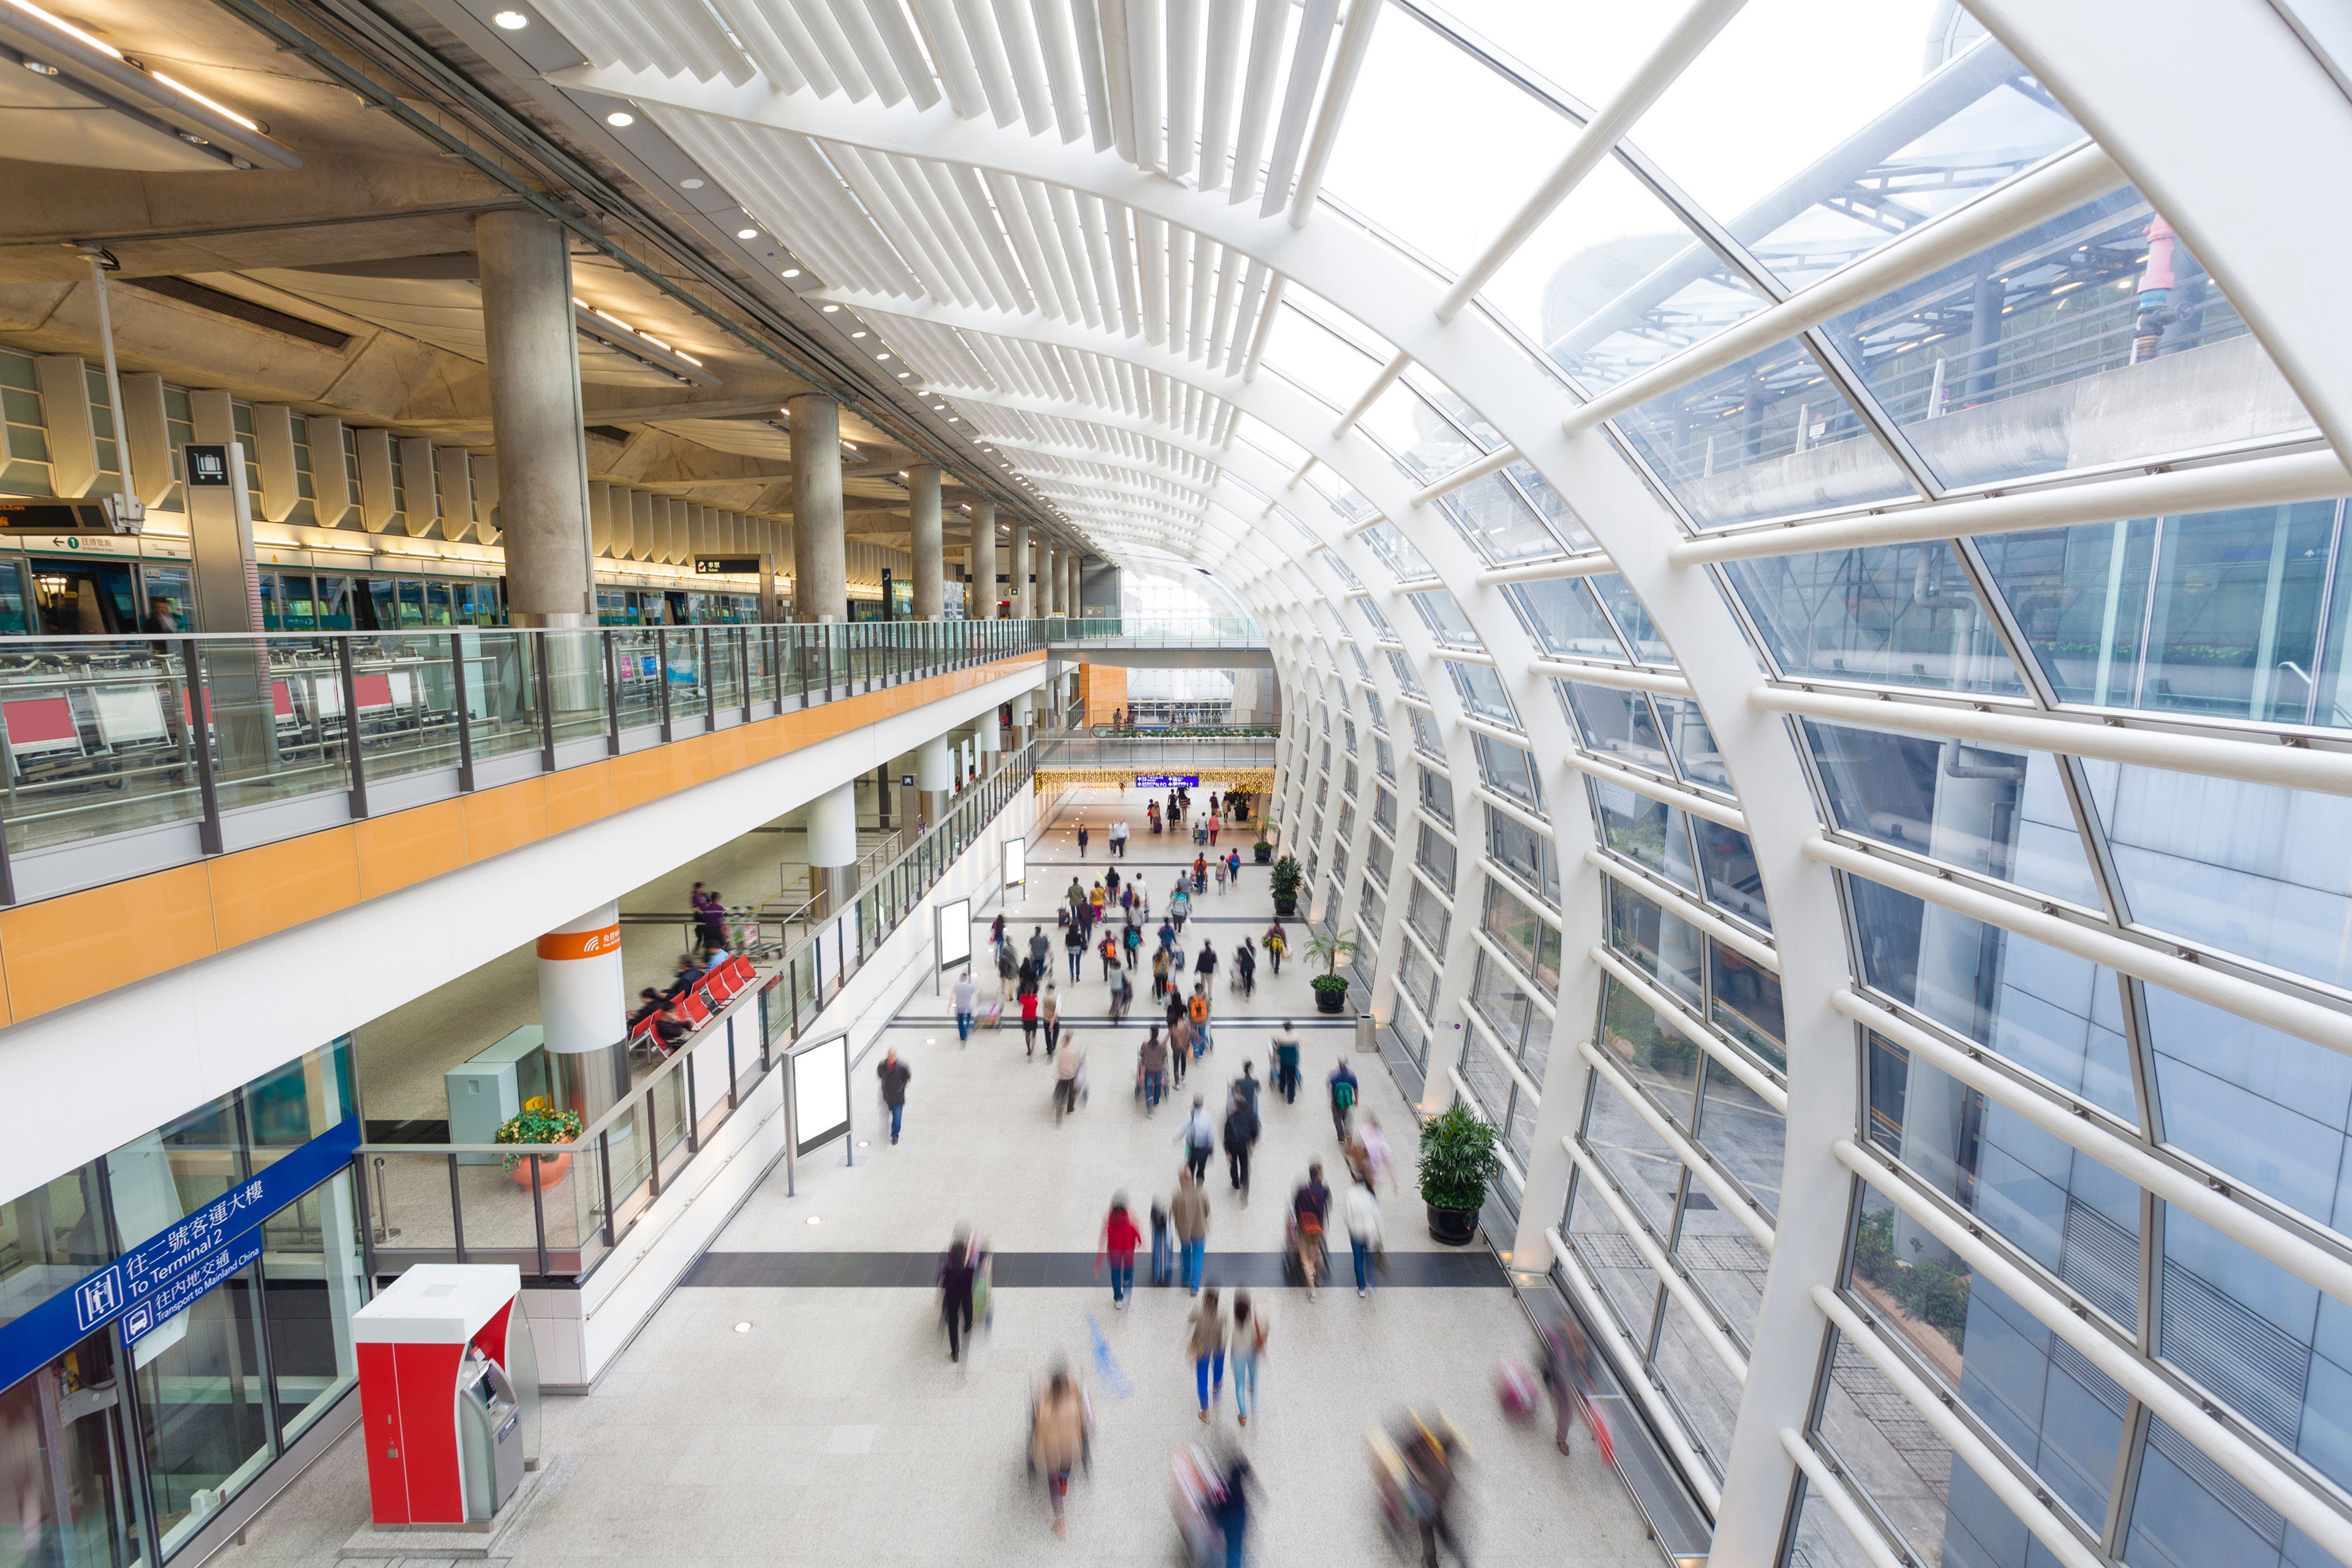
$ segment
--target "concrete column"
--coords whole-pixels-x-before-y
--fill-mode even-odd
[[[912,577],[912,617],[920,620],[940,620],[944,615],[944,563],[940,468],[934,465],[916,465],[908,470],[911,522],[909,549]]]
[[[1025,521],[1016,520],[1012,525],[1012,618],[1023,620],[1036,618],[1036,603],[1032,576],[1032,548],[1029,525]]]
[[[748,552],[757,555],[760,563],[759,574],[760,616],[762,623],[773,623],[782,619],[777,568],[780,527],[771,520],[763,518],[747,519]]]
[[[548,1055],[551,1100],[591,1121],[625,1095],[628,1088],[625,1035],[627,1012],[617,903],[608,902],[539,938],[537,971],[544,1047]]]
[[[796,396],[786,402],[791,435],[794,513],[794,614],[800,622],[847,620],[846,546],[842,491],[838,405],[827,396],[814,394]]]
[[[922,819],[927,827],[939,826],[944,819],[948,803],[955,784],[955,765],[948,735],[942,734],[920,742],[916,754],[916,772]]]
[[[979,718],[975,733],[979,755],[978,771],[982,777],[992,774],[1001,763],[1003,750],[1002,731],[997,710],[992,710]]]
[[[821,915],[829,915],[846,908],[856,893],[856,872],[857,857],[856,788],[854,782],[845,784],[811,802],[806,814],[806,835],[812,891],[825,900],[819,907]]]
[[[971,571],[973,581],[966,614],[972,618],[994,618],[996,615],[998,559],[993,503],[976,500],[971,508]]]
[[[528,211],[499,211],[479,215],[475,226],[483,308],[493,429],[501,465],[501,518],[510,620],[517,626],[586,626],[594,625],[583,426],[569,254],[562,229]]]

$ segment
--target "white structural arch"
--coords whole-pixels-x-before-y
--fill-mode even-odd
[[[563,0],[542,8],[591,62],[548,78],[562,92],[632,102],[801,258],[843,332],[860,326],[1092,551],[1116,563],[1197,564],[1237,594],[1265,627],[1286,699],[1275,816],[1310,874],[1311,919],[1362,933],[1374,1013],[1424,1111],[1465,1095],[1506,1132],[1513,1268],[1552,1277],[1591,1325],[1729,1564],[1935,1561],[1953,1540],[2035,1542],[2059,1562],[2352,1560],[2352,1448],[2338,1452],[2326,1314],[2352,1308],[2352,1221],[2317,1173],[2352,1121],[2277,1084],[2333,1083],[2352,1044],[2352,973],[2294,931],[2352,915],[2352,887],[2294,854],[2351,826],[2352,692],[2336,693],[2352,544],[2337,478],[2352,424],[2352,342],[2325,257],[2346,254],[2342,203],[2310,199],[2307,170],[2352,164],[2352,101],[2290,3],[1941,6],[1920,78],[1741,211],[1707,212],[1664,171],[1723,184],[1673,147],[1701,87],[1805,7],[1717,0],[1626,25],[1623,68],[1590,106],[1539,78],[1558,55],[1536,26],[1486,46],[1419,1],[1145,6],[750,0],[718,6]],[[1559,142],[1452,272],[1349,211],[1355,125],[1399,30],[1556,118]],[[1634,181],[1687,243],[1619,256],[1604,293],[1562,255],[1580,319],[1514,320],[1496,280],[1589,191]],[[1870,1376],[1911,1403],[1944,1447],[1938,1481],[1875,1434],[1854,1391]],[[2042,114],[2045,142],[1972,147],[1938,94]],[[1990,1364],[2004,1332],[2040,1372],[2044,1403],[2022,1410]],[[646,43],[647,25],[688,31],[725,65],[707,81]],[[1632,1139],[1671,1177],[1663,1209],[1620,1157]],[[2206,573],[2199,640],[2167,631]]]

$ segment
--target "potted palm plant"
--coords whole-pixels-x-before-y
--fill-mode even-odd
[[[554,1109],[544,1097],[532,1097],[517,1115],[501,1124],[493,1137],[500,1144],[570,1143],[580,1136],[583,1126],[582,1116],[567,1109]],[[538,1163],[538,1182],[542,1188],[554,1185],[566,1175],[572,1158],[572,1154],[541,1155]],[[503,1167],[513,1181],[528,1189],[533,1184],[530,1156],[524,1152],[506,1155]]]
[[[1457,1099],[1444,1113],[1428,1121],[1422,1128],[1418,1161],[1419,1186],[1427,1212],[1428,1233],[1433,1239],[1449,1246],[1466,1246],[1476,1235],[1478,1215],[1489,1186],[1502,1170],[1494,1127],[1477,1115],[1465,1100]]]
[[[1295,915],[1297,897],[1303,878],[1302,870],[1295,857],[1286,854],[1274,862],[1270,873],[1269,883],[1276,915],[1287,917]]]
[[[1325,963],[1325,971],[1312,977],[1310,984],[1315,992],[1318,1012],[1337,1015],[1345,1009],[1349,981],[1336,973],[1338,963],[1360,952],[1360,945],[1354,938],[1315,931],[1308,936],[1308,952],[1313,958]]]
[[[1273,846],[1262,828],[1253,847],[1255,863],[1263,865],[1271,863],[1273,857]]]

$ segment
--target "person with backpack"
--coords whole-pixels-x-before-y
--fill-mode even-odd
[[[1130,919],[1126,925],[1120,939],[1125,967],[1131,970],[1136,967],[1139,961],[1142,939],[1140,928]]]
[[[1170,900],[1169,910],[1174,931],[1180,934],[1192,910],[1192,900],[1180,873],[1178,883]]]
[[[1097,945],[1097,952],[1103,966],[1103,979],[1108,983],[1119,970],[1119,939],[1106,929],[1106,932]]]
[[[1120,1022],[1132,1005],[1133,987],[1129,973],[1123,968],[1115,970],[1109,999],[1109,1018],[1114,1025]]]
[[[1234,955],[1234,976],[1232,982],[1233,988],[1243,996],[1254,995],[1256,952],[1249,938],[1245,936]]]
[[[1151,964],[1153,982],[1152,996],[1155,1003],[1164,1000],[1167,994],[1171,964],[1170,949],[1163,947],[1155,952]]]
[[[1209,1025],[1211,1004],[1204,981],[1195,983],[1192,995],[1187,1005],[1187,1019],[1191,1026],[1195,1056],[1205,1056],[1213,1048]]]
[[[1204,1097],[1196,1092],[1192,1100],[1192,1109],[1179,1136],[1185,1150],[1188,1168],[1195,1184],[1203,1178],[1208,1162],[1214,1151],[1218,1131],[1204,1105]]]
[[[1318,1275],[1324,1250],[1324,1237],[1329,1205],[1329,1192],[1323,1180],[1320,1162],[1310,1163],[1307,1178],[1294,1194],[1292,1216],[1300,1263],[1309,1300],[1314,1300],[1318,1285]]]
[[[1169,1052],[1157,1026],[1148,1029],[1147,1038],[1139,1051],[1139,1082],[1147,1116],[1155,1114],[1157,1106],[1165,1094]]]
[[[1228,1158],[1229,1174],[1233,1189],[1248,1196],[1251,1152],[1260,1134],[1260,1125],[1254,1096],[1243,1094],[1236,1086],[1223,1127],[1223,1145]]]
[[[1000,984],[1000,1002],[1011,999],[1014,993],[1018,967],[1013,948],[1009,942],[1001,939],[996,942],[994,951],[996,969]]]
[[[1287,952],[1288,941],[1279,918],[1269,926],[1262,940],[1265,951],[1267,954],[1273,973],[1279,975],[1282,959]]]
[[[1349,1116],[1358,1100],[1360,1087],[1356,1077],[1343,1056],[1329,1076],[1328,1089],[1336,1137],[1344,1147],[1348,1140]]]

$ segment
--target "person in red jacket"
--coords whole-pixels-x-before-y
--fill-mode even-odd
[[[1098,1276],[1105,1259],[1108,1259],[1115,1310],[1124,1310],[1132,1285],[1135,1254],[1142,1237],[1129,1210],[1124,1193],[1114,1195],[1106,1221],[1097,1254],[1097,1269]]]
[[[1034,1057],[1036,1033],[1040,1021],[1040,998],[1034,988],[1023,993],[1020,997],[1022,1025],[1024,1037],[1025,1053]]]

